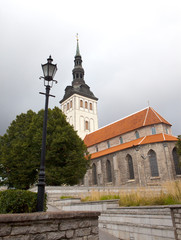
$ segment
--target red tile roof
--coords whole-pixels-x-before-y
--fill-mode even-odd
[[[104,150],[99,152],[94,152],[96,153],[91,154],[91,159],[94,159],[106,155],[119,151],[133,147],[134,147],[146,144],[152,143],[173,141],[173,142],[178,140],[177,138],[171,135],[164,134],[160,133],[161,134],[157,134],[143,137],[132,141],[115,146]]]
[[[97,130],[85,136],[84,141],[87,146],[88,147],[107,140],[125,133],[135,130],[144,126],[146,126],[160,123],[164,123],[171,126],[172,125],[168,122],[156,112],[153,108],[149,107],[146,108],[140,111],[122,119],[115,122]]]

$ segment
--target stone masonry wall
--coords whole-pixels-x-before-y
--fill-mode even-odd
[[[172,214],[173,224],[175,228],[175,239],[177,240],[181,240],[181,206],[177,207],[173,207],[172,210]]]
[[[0,214],[0,240],[46,240],[72,239],[83,240],[98,240],[98,220],[99,212],[49,212],[47,213],[42,213],[20,214]]]

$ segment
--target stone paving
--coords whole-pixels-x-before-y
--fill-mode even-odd
[[[99,240],[117,240],[119,239],[111,235],[100,229],[99,230]]]

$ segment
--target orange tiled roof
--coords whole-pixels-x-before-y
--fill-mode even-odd
[[[150,125],[154,124],[163,123],[167,124],[171,126],[172,125],[168,122],[156,112],[153,108],[149,107],[122,119],[115,122],[102,128],[87,135],[84,139],[85,144],[89,147],[100,142],[105,141],[112,138],[120,135],[137,129],[141,127]]]
[[[111,154],[111,153],[119,151],[133,147],[134,147],[146,144],[153,143],[162,142],[175,141],[179,140],[177,138],[171,135],[164,134],[160,133],[160,134],[151,135],[140,138],[129,142],[125,143],[109,148],[102,151],[91,154],[91,159],[93,159],[104,156],[104,155]]]

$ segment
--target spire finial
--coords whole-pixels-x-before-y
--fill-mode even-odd
[[[79,41],[78,34],[77,32],[76,36],[77,42]]]
[[[76,56],[80,56],[79,46],[79,42],[78,33],[76,35],[77,43]]]

